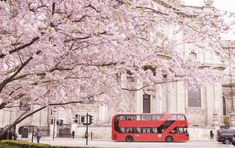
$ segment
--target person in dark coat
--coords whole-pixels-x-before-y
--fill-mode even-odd
[[[73,140],[75,136],[75,131],[73,129],[72,134]]]
[[[15,140],[17,140],[17,134],[15,133],[12,134],[12,139]]]
[[[210,140],[214,140],[214,135],[213,130],[210,130]]]
[[[37,141],[38,144],[40,141],[41,135],[39,131],[36,131],[35,136],[35,137]]]
[[[232,145],[235,146],[235,133],[232,138]]]

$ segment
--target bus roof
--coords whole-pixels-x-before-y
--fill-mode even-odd
[[[163,115],[167,114],[174,115],[178,114],[182,115],[186,115],[182,113],[117,113],[119,114],[115,114],[112,116],[123,115],[153,115],[157,114],[158,116],[158,114]]]

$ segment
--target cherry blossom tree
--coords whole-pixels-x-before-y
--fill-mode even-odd
[[[39,110],[51,105],[61,105],[73,103],[88,103],[95,102],[97,98],[102,97],[104,101],[114,101],[118,99],[121,94],[129,93],[127,91],[136,91],[152,85],[177,81],[184,81],[188,86],[200,85],[217,80],[216,70],[214,67],[206,68],[199,68],[199,63],[194,59],[186,54],[184,46],[193,44],[199,50],[212,50],[219,54],[223,52],[219,46],[220,34],[228,29],[227,25],[224,23],[220,14],[215,11],[211,13],[203,11],[201,12],[195,12],[189,9],[181,7],[178,9],[171,7],[165,7],[152,0],[39,0],[6,0],[0,2],[0,97],[2,101],[0,105],[0,109],[10,107],[20,101],[27,102],[28,105],[36,104],[43,105]],[[119,77],[123,74],[131,75],[135,80],[139,79],[143,81],[145,85],[141,88],[136,88],[134,84],[130,84],[123,88]],[[15,125],[36,111],[24,113],[16,120]]]

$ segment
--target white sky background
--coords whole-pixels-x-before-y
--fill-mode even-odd
[[[213,6],[214,6],[218,9],[222,11],[226,11],[235,13],[235,0],[212,0],[214,1]],[[204,4],[204,0],[181,0],[182,3],[186,5],[199,6],[203,6]],[[231,39],[234,40],[235,38],[235,29],[233,26],[232,29],[233,27],[232,31],[231,31],[227,34],[223,34],[222,37],[223,38],[227,40]],[[225,20],[230,21],[229,19],[225,18]]]

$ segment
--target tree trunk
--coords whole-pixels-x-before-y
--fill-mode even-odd
[[[21,122],[25,119],[34,114],[35,113],[39,112],[40,111],[45,108],[47,107],[45,106],[44,106],[40,108],[27,114],[26,115],[27,111],[23,113],[11,124],[10,124],[4,129],[0,132],[0,139],[2,139],[3,135],[7,133],[6,132]]]

